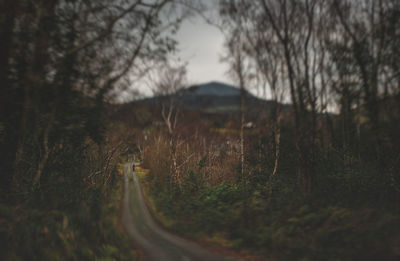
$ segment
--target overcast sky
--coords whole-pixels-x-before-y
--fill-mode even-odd
[[[190,83],[202,83],[212,81],[219,81],[229,83],[233,83],[227,74],[228,67],[227,64],[220,61],[224,53],[224,36],[219,30],[219,29],[207,23],[203,17],[196,16],[192,18],[184,21],[177,35],[177,39],[179,44],[179,49],[178,56],[184,61],[188,61],[188,79]]]

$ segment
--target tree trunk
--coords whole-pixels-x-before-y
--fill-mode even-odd
[[[15,159],[16,147],[18,137],[15,130],[18,125],[18,115],[20,111],[17,103],[18,97],[16,89],[10,85],[9,76],[10,71],[9,64],[9,60],[12,50],[11,51],[13,40],[13,32],[15,21],[16,5],[16,1],[10,0],[1,0],[0,5],[0,77],[0,82],[2,86],[0,89],[0,134],[4,136],[0,138],[4,140],[0,144],[0,187],[7,189],[12,181],[12,167]]]
[[[244,163],[245,165],[244,158],[244,134],[245,116],[245,93],[244,88],[241,84],[241,118],[240,137],[240,150],[241,168],[241,174],[243,181],[245,181],[244,172]]]

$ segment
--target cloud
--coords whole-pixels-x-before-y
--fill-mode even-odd
[[[188,76],[189,82],[200,83],[214,80],[226,82],[230,83],[231,81],[226,74],[228,68],[227,64],[220,62],[220,58],[223,53],[224,36],[218,29],[208,23],[201,17],[197,16],[189,20],[184,21],[177,35],[177,40],[179,44],[179,51],[177,54],[181,59],[188,62]]]

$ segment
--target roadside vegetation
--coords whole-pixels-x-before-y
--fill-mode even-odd
[[[269,125],[265,122],[266,127],[245,130],[247,144],[246,169],[248,171],[246,183],[242,180],[240,164],[239,135],[237,129],[241,123],[234,121],[236,115],[216,115],[185,111],[181,116],[176,132],[179,149],[174,151],[171,147],[171,137],[166,126],[144,124],[142,130],[138,129],[136,137],[137,155],[142,158],[142,168],[137,166],[137,171],[156,216],[163,225],[180,234],[239,251],[245,256],[251,253],[275,260],[360,260],[396,260],[398,256],[400,225],[398,202],[398,192],[390,177],[386,180],[380,176],[380,169],[371,161],[354,160],[351,164],[346,164],[336,148],[320,154],[317,159],[318,175],[313,193],[306,194],[301,190],[296,170],[296,154],[291,133],[292,125],[288,122],[282,124],[282,150],[281,167],[275,180],[265,173],[272,173],[274,168],[274,151]],[[147,113],[157,122],[162,117],[157,110],[148,109]],[[369,159],[369,150],[361,155]],[[175,156],[178,168],[175,173]],[[136,123],[135,117],[128,119]],[[220,129],[231,129],[221,133]],[[126,108],[129,112],[133,108]]]
[[[42,190],[22,195],[13,195],[25,198],[24,200],[3,202],[0,205],[0,239],[2,243],[0,247],[0,260],[137,260],[137,255],[133,249],[132,243],[126,234],[120,222],[120,207],[122,196],[123,181],[122,170],[122,154],[121,146],[117,151],[111,137],[107,135],[110,145],[102,147],[93,143],[88,143],[86,153],[78,160],[75,155],[69,155],[72,159],[65,159],[67,155],[63,154],[63,161],[57,161],[58,166],[53,168],[53,171],[59,170],[58,174],[41,182]],[[76,179],[85,180],[84,184],[77,183]],[[64,161],[68,165],[61,165]],[[70,166],[72,162],[77,165]]]
[[[400,223],[398,202],[399,194],[389,177],[382,177],[379,167],[369,160],[356,159],[350,164],[346,164],[337,149],[321,152],[315,160],[317,174],[312,193],[306,194],[299,187],[299,178],[296,171],[296,151],[290,129],[282,125],[282,132],[280,169],[277,176],[272,179],[268,173],[273,173],[274,165],[274,153],[273,144],[268,143],[268,132],[261,134],[253,131],[246,132],[247,148],[245,177],[241,176],[239,144],[226,145],[229,139],[237,140],[237,133],[212,131],[199,133],[197,137],[192,135],[185,136],[184,126],[178,133],[180,149],[171,151],[170,136],[162,130],[156,130],[149,136],[143,156],[143,167],[149,171],[140,175],[151,205],[162,223],[171,230],[183,235],[240,251],[245,255],[251,253],[278,260],[396,260],[399,256]],[[177,152],[178,171],[175,170],[173,151]],[[362,156],[368,158],[368,152]]]

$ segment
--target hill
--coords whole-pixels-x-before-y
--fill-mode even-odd
[[[150,104],[155,105],[159,103],[160,99],[167,99],[173,96],[181,105],[184,109],[195,110],[210,113],[238,113],[240,110],[240,89],[234,86],[218,82],[209,82],[209,83],[194,85],[168,96],[147,98],[135,102],[139,104]],[[259,112],[268,113],[274,106],[275,102],[270,100],[264,100],[257,97],[246,91],[246,106],[249,113],[253,114]]]
[[[240,94],[240,89],[231,85],[225,84],[226,83],[215,82],[212,82],[208,83],[196,85],[191,86],[183,91],[185,95],[204,96],[239,96]],[[249,93],[248,94],[249,96],[253,96]]]

